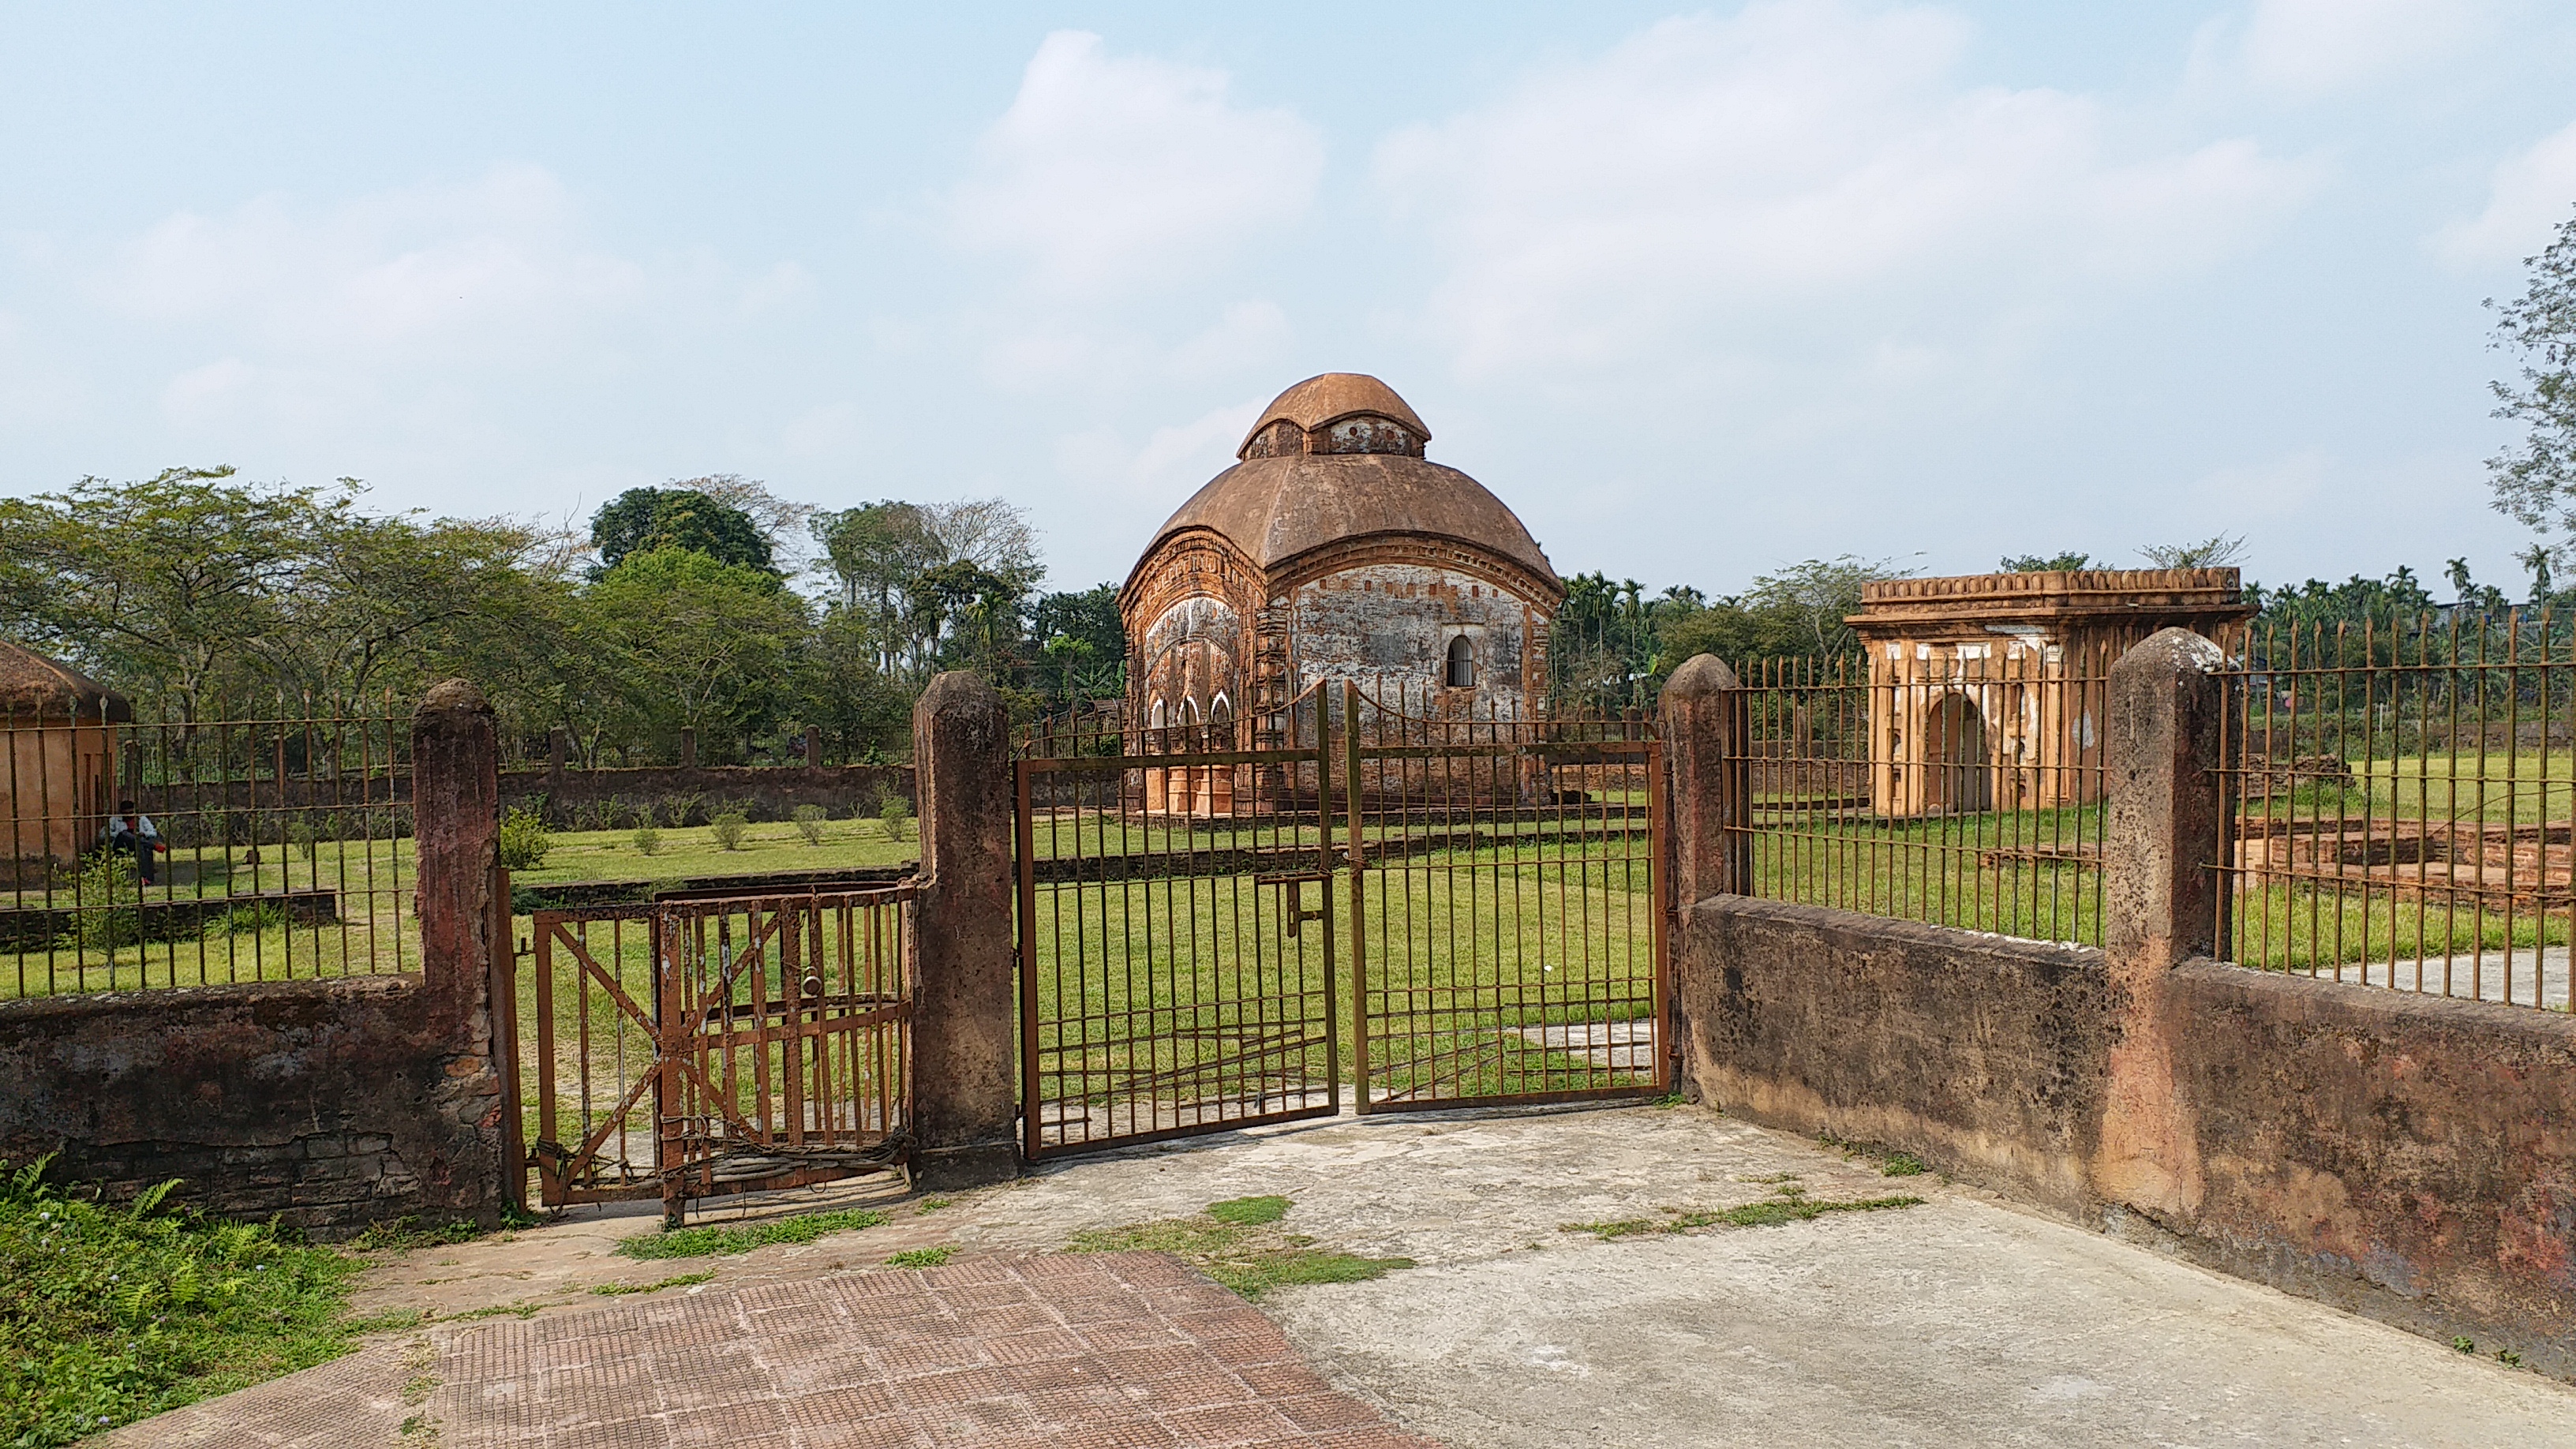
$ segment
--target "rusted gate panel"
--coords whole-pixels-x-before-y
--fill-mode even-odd
[[[660,1197],[675,1221],[689,1200],[831,1180],[895,1165],[909,1150],[908,1026],[912,1007],[904,985],[903,940],[911,922],[914,889],[909,884],[868,890],[689,900],[534,914],[532,1021],[537,1166],[545,1205]]]
[[[1218,725],[1115,733],[1041,732],[1017,761],[1024,1153],[1034,1158],[1335,1113],[1340,1099],[1330,852],[1318,806],[1332,792],[1329,752],[1316,748],[1234,749],[1240,733]]]
[[[1640,714],[1519,721],[1441,713],[1428,705],[1390,700],[1344,685],[1342,836],[1358,1111],[1366,1113],[1661,1094],[1670,1089],[1664,774],[1651,720]],[[1416,849],[1427,836],[1442,848]]]

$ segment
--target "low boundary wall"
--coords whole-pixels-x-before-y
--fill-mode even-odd
[[[0,1118],[0,1157],[16,1163],[57,1152],[52,1177],[96,1185],[110,1199],[126,1198],[167,1178],[182,1179],[179,1201],[250,1220],[276,1219],[328,1239],[391,1218],[497,1224],[501,1208],[500,1084],[488,1058],[460,1050],[434,996],[413,974],[133,992],[0,1003],[0,1080],[9,1084]]]
[[[2116,1059],[2138,1000],[2116,985],[2104,953],[1741,897],[1712,897],[1689,909],[1675,976],[1689,1090],[1722,1110],[1768,1125],[1910,1151],[1938,1169],[2126,1237],[2148,1240],[2206,1264],[2446,1340],[2461,1335],[2564,1377],[2576,1372],[2576,1019],[2516,1007],[2364,989],[2192,959],[2175,968],[2153,1006],[2171,1065],[2146,1076]],[[2183,1125],[2166,1160],[2180,1191],[2138,1193],[2114,1124],[2145,1096]]]
[[[1686,1089],[1724,1110],[1781,1128],[1876,1144],[2115,1234],[2448,1341],[2460,1337],[2563,1377],[2576,1377],[2576,1016],[2263,972],[2215,961],[2222,904],[2216,864],[2231,833],[2217,784],[2225,659],[2209,641],[2175,628],[2140,642],[2113,666],[2108,686],[2102,950],[2031,941],[1756,898],[1744,690],[1718,660],[1697,657],[1673,673],[1661,706],[1674,797],[1671,878],[1680,910],[1673,980]]]

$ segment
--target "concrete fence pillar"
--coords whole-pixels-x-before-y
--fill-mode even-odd
[[[1019,1172],[1017,1060],[1018,1003],[1014,989],[1015,801],[1007,709],[992,686],[972,672],[948,672],[933,679],[914,712],[914,765],[920,844],[920,897],[907,970],[912,998],[912,1089],[916,1182],[926,1190],[947,1190],[1009,1179]]]
[[[2174,966],[2216,952],[2224,821],[2217,787],[2225,657],[2218,645],[2189,630],[2167,627],[2129,650],[2111,668],[2105,728],[2108,797],[2104,847],[2104,944],[2110,983],[2118,996],[2120,1037],[2109,1053],[2110,1090],[2093,1172],[2095,1191],[2106,1199],[2160,1214],[2186,1214],[2198,1208],[2205,1189],[2193,1111],[2177,1086],[2166,1006]]]
[[[433,1092],[435,1111],[464,1128],[480,1129],[495,1156],[481,1168],[496,1177],[504,1200],[517,1204],[525,1188],[516,1153],[517,1125],[509,1007],[515,965],[506,877],[497,864],[500,805],[497,739],[492,709],[478,688],[461,679],[433,685],[416,707],[412,733],[413,837],[416,892],[414,907],[421,945],[422,984],[429,1003],[427,1027],[451,1052]],[[474,1195],[453,1193],[460,1204]]]
[[[485,1000],[494,959],[507,956],[507,942],[493,930],[500,802],[497,741],[492,710],[478,688],[460,679],[432,686],[416,707],[413,724],[413,787],[416,908],[425,984],[462,1035],[488,1045]]]
[[[1732,670],[1714,655],[1700,654],[1685,662],[1670,678],[1659,695],[1658,708],[1670,794],[1670,849],[1666,856],[1675,908],[1683,911],[1700,899],[1720,894],[1750,895],[1753,887],[1751,851],[1751,779],[1745,697]]]

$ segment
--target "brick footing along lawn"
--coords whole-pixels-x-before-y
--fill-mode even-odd
[[[1281,1449],[1436,1449],[1432,1442],[1398,1433],[1372,1408],[1328,1389],[1265,1316],[1177,1261],[1154,1253],[989,1259],[919,1272],[872,1272],[673,1296],[581,1313],[452,1329],[407,1357],[391,1346],[134,1426],[101,1443],[256,1448],[434,1441],[442,1449],[652,1449],[693,1444],[766,1449],[878,1446],[1277,1446]]]

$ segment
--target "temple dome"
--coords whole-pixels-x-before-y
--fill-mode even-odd
[[[1511,510],[1470,475],[1420,458],[1417,442],[1413,452],[1370,446],[1248,456],[1207,483],[1164,523],[1139,561],[1140,570],[1167,539],[1197,529],[1219,534],[1268,575],[1316,549],[1371,535],[1412,535],[1462,543],[1518,565],[1551,586],[1557,576],[1537,542]],[[1423,439],[1429,432],[1409,406],[1380,380],[1358,374],[1326,374],[1291,387],[1270,405],[1245,442],[1247,451],[1271,427],[1284,421],[1313,436],[1350,419],[1383,419]]]
[[[1329,372],[1296,383],[1274,399],[1246,435],[1236,454],[1239,459],[1247,457],[1264,431],[1283,419],[1309,434],[1329,429],[1333,423],[1364,415],[1387,418],[1409,429],[1416,439],[1416,449],[1431,436],[1426,424],[1394,390],[1372,375]]]

